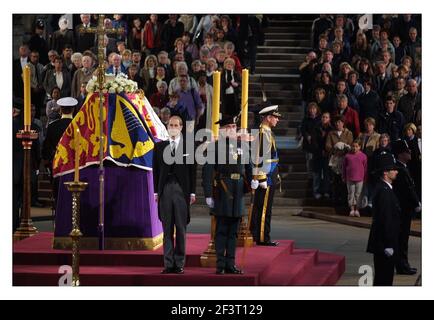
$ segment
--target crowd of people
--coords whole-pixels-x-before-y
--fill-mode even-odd
[[[194,129],[211,128],[211,110],[213,90],[213,71],[221,70],[221,111],[224,116],[236,116],[240,109],[241,77],[242,68],[250,68],[250,74],[255,74],[256,56],[256,47],[264,42],[262,28],[267,22],[267,17],[260,15],[159,15],[155,14],[131,15],[105,15],[104,27],[111,30],[123,28],[123,32],[112,33],[108,32],[104,35],[104,53],[106,74],[125,74],[130,80],[135,80],[166,127],[171,116],[180,116],[183,122],[194,122]],[[33,144],[32,168],[32,206],[44,206],[38,200],[38,178],[39,168],[49,168],[55,150],[43,150],[44,141],[58,140],[62,130],[49,130],[50,125],[56,126],[62,118],[70,118],[80,109],[87,96],[86,85],[95,74],[98,64],[98,38],[88,28],[98,26],[99,15],[79,14],[73,15],[63,15],[33,16],[32,28],[23,37],[23,43],[19,46],[18,59],[13,60],[13,104],[14,134],[23,127],[23,105],[24,87],[22,74],[25,66],[29,66],[31,77],[32,129],[39,133],[39,140]],[[14,164],[14,203],[21,204],[22,174],[22,165]],[[64,97],[74,97],[79,103],[72,112],[65,112],[57,102]],[[14,139],[14,159],[22,159],[22,148],[19,141]],[[19,209],[14,204],[14,211]],[[46,137],[54,132],[54,136]]]
[[[117,14],[105,16],[104,28],[123,28],[123,33],[107,33],[104,38],[104,49],[106,72],[113,74],[124,73],[131,79],[137,82],[159,115],[180,113],[184,120],[194,120],[203,128],[206,124],[206,113],[210,108],[212,97],[212,74],[216,69],[222,72],[221,80],[222,108],[223,114],[236,115],[239,111],[239,98],[241,87],[241,72],[243,67],[249,67],[251,75],[255,73],[256,57],[256,47],[263,43],[262,26],[266,24],[267,18],[260,15],[156,15],[126,15]],[[56,99],[70,96],[76,98],[82,103],[86,96],[86,85],[95,73],[98,64],[97,57],[98,50],[96,34],[82,31],[98,24],[98,15],[82,14],[78,15],[61,16],[58,20],[58,30],[54,30],[51,22],[35,18],[33,33],[19,49],[19,58],[14,61],[13,74],[13,93],[15,98],[23,98],[22,68],[28,64],[31,69],[31,86],[32,102],[36,108],[36,118],[41,119],[45,125],[61,117]],[[51,20],[58,18],[53,14]]]
[[[373,28],[360,29],[358,21],[359,16],[337,15],[321,15],[312,22],[312,50],[307,53],[304,61],[299,67],[302,97],[306,113],[300,127],[303,148],[306,153],[308,168],[313,177],[313,196],[317,199],[330,197],[336,207],[348,205],[350,216],[360,216],[359,208],[371,207],[372,194],[376,179],[375,172],[380,154],[387,152],[399,156],[391,147],[399,140],[406,142],[411,152],[411,158],[407,164],[418,195],[421,200],[421,98],[422,84],[421,61],[421,16],[408,14],[400,15],[373,15]]]

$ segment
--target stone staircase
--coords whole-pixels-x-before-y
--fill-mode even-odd
[[[303,60],[305,55],[310,49],[310,31],[315,15],[270,15],[269,20],[269,26],[265,30],[265,42],[263,46],[258,47],[256,74],[250,78],[249,104],[253,105],[261,102],[262,98],[260,77],[264,82],[267,96],[270,101],[279,105],[279,110],[284,116],[274,130],[279,150],[280,166],[282,181],[282,193],[276,191],[273,210],[291,212],[307,205],[315,205],[319,204],[311,199],[311,181],[307,172],[304,152],[298,148],[296,139],[297,129],[304,114],[301,98],[298,67]]]
[[[280,167],[282,179],[282,193],[276,191],[273,212],[284,214],[298,212],[305,206],[327,206],[327,203],[312,199],[311,180],[307,172],[304,152],[297,148],[296,133],[304,112],[302,108],[298,69],[299,65],[310,48],[310,27],[316,15],[271,15],[269,25],[265,30],[265,45],[258,48],[256,75],[250,77],[249,92],[249,105],[255,105],[262,101],[261,83],[260,76],[264,81],[268,99],[274,103],[279,104],[279,110],[283,116],[275,131],[279,149]],[[203,212],[206,208],[202,185],[201,168],[198,166],[197,179],[197,204],[193,207],[192,212]],[[51,190],[43,175],[40,178],[40,199],[48,204],[51,197]],[[250,203],[249,195],[246,199],[246,203]]]

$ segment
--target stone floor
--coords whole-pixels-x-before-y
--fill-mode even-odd
[[[344,255],[346,258],[346,272],[337,284],[343,286],[358,286],[359,280],[363,274],[359,274],[359,268],[366,266],[373,267],[373,258],[371,254],[366,253],[366,246],[369,233],[369,229],[357,227],[325,221],[297,216],[293,216],[294,213],[289,210],[287,215],[280,211],[272,218],[272,235],[273,239],[291,239],[296,241],[296,248],[314,248],[324,251]],[[193,210],[191,222],[188,228],[188,232],[197,233],[204,233],[209,232],[210,224],[210,218],[205,210]],[[420,275],[421,267],[421,238],[417,237],[411,237],[409,245],[409,256],[411,265],[418,268]],[[395,276],[395,285],[406,286],[414,286],[417,280],[417,276]],[[36,221],[35,226],[41,231],[53,231],[53,221]],[[32,216],[46,216],[51,214],[50,209],[32,209]]]

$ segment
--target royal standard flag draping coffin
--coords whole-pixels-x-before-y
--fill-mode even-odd
[[[139,94],[119,93],[121,94],[105,94],[103,102],[104,162],[104,172],[105,188],[104,195],[106,248],[119,249],[153,249],[162,243],[162,231],[153,194],[152,162],[154,143],[168,138],[167,131],[144,96]],[[97,248],[97,232],[99,208],[99,197],[100,101],[98,93],[91,93],[88,97],[59,142],[53,163],[53,177],[60,177],[60,181],[56,213],[56,222],[54,248],[67,248],[70,244],[68,235],[71,230],[71,196],[62,183],[73,180],[74,164],[76,129],[79,129],[80,148],[79,153],[80,180],[90,183],[82,194],[81,205],[81,228],[83,235],[82,248]]]

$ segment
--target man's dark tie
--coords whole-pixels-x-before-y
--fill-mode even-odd
[[[174,156],[175,156],[176,146],[176,145],[175,141],[172,141],[171,144],[171,155]]]

